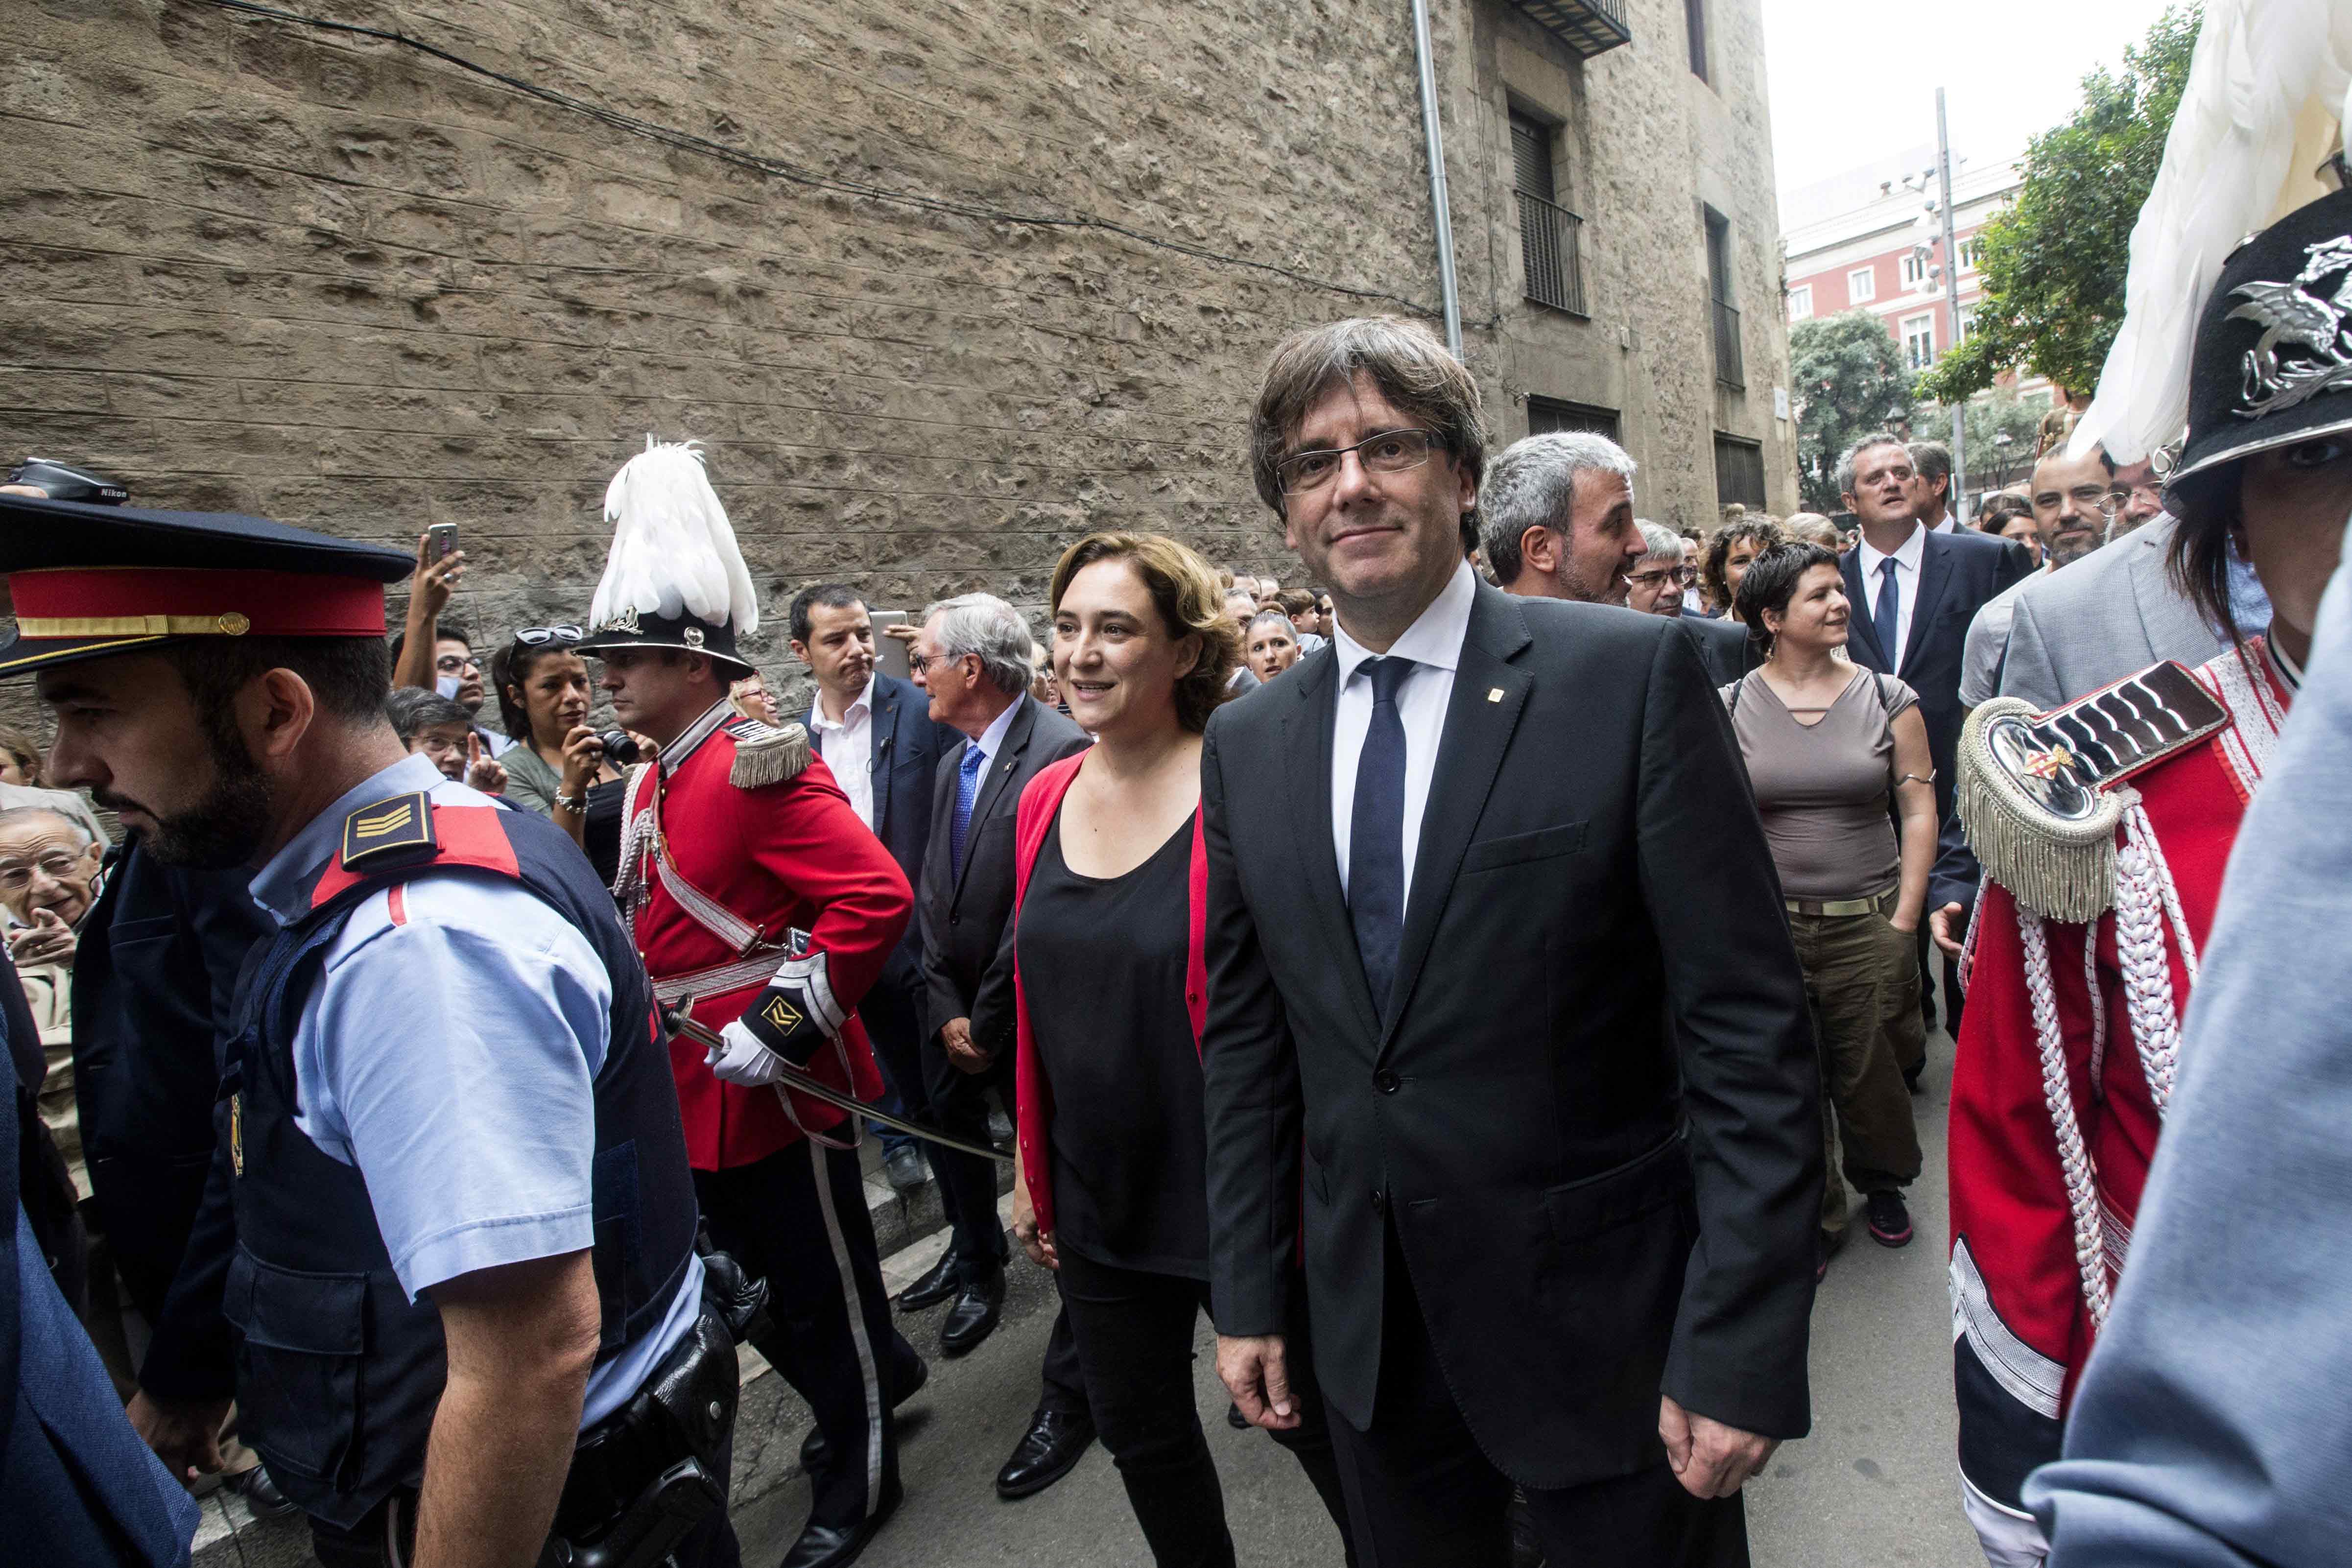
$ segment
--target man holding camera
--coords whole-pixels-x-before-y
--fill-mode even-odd
[[[856,1007],[886,967],[912,910],[908,879],[863,823],[799,724],[778,730],[740,718],[729,702],[730,683],[750,672],[735,638],[757,628],[756,596],[726,517],[690,444],[654,446],[626,465],[607,493],[616,539],[581,650],[603,660],[602,682],[620,722],[657,743],[658,761],[633,769],[626,784],[618,894],[664,1009],[681,1009],[723,1045],[673,1041],[672,1057],[697,1192],[714,1239],[769,1282],[775,1328],[752,1342],[811,1405],[822,1441],[803,1450],[814,1489],[811,1517],[782,1568],[836,1568],[862,1552],[900,1500],[891,1408],[925,1381],[925,1363],[893,1329],[856,1148],[856,1127],[836,1108],[786,1088],[787,1068],[870,1101],[882,1086]]]
[[[318,1556],[331,1568],[394,1563],[438,1568],[533,1562],[550,1543],[644,1544],[698,1566],[734,1560],[723,1510],[737,1375],[729,1321],[705,1303],[694,1198],[674,1090],[647,1022],[653,997],[608,896],[551,826],[495,805],[403,749],[384,714],[383,585],[407,570],[403,555],[248,518],[150,511],[0,497],[0,556],[19,622],[0,676],[34,675],[58,723],[51,766],[59,785],[88,785],[162,865],[257,868],[250,889],[271,927],[238,986],[226,1068],[223,1162],[235,1216],[234,1252],[199,1281],[239,1335],[234,1371],[152,1404],[141,1431],[181,1479],[210,1455],[228,1398],[282,1492],[310,1515]]]

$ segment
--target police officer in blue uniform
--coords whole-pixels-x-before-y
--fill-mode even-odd
[[[250,889],[274,927],[240,980],[222,1089],[236,1230],[219,1305],[236,1331],[235,1386],[242,1433],[310,1521],[321,1563],[446,1568],[568,1562],[734,1563],[723,1508],[737,1383],[731,1326],[696,1250],[697,1213],[665,1043],[655,1030],[651,991],[609,897],[569,838],[535,815],[507,811],[404,752],[384,716],[383,584],[407,574],[408,557],[250,518],[151,511],[0,496],[0,553],[18,616],[18,637],[0,648],[0,677],[33,673],[58,723],[52,764],[60,784],[88,785],[165,865],[257,867]],[[159,1452],[207,1441],[226,1400],[188,1399],[162,1424]]]

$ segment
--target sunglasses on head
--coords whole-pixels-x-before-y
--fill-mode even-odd
[[[514,634],[515,643],[526,647],[540,647],[551,642],[577,643],[583,639],[585,634],[577,625],[561,624],[552,626],[521,628]]]

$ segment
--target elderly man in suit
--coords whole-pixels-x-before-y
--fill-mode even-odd
[[[791,651],[812,671],[818,691],[805,722],[815,746],[862,821],[882,842],[911,885],[918,885],[930,830],[929,791],[939,757],[959,739],[950,728],[930,720],[923,693],[877,668],[871,616],[856,592],[841,584],[818,584],[796,593],[788,610]],[[926,1107],[921,1052],[924,984],[919,934],[911,920],[882,977],[857,1006],[881,1071],[901,1110],[919,1117]],[[886,1177],[900,1192],[920,1185],[924,1157],[913,1139],[894,1133],[884,1137]]]
[[[1383,1567],[1503,1563],[1506,1501],[1516,1482],[1553,1562],[1746,1563],[1739,1487],[1809,1421],[1805,1353],[1822,1155],[1813,1046],[1776,878],[1721,705],[1688,638],[1664,620],[1612,607],[1506,595],[1482,584],[1463,558],[1485,463],[1478,393],[1466,369],[1415,322],[1359,319],[1296,334],[1275,351],[1252,421],[1254,477],[1310,577],[1331,587],[1337,637],[1257,698],[1222,708],[1206,729],[1202,794],[1209,882],[1205,1072],[1213,1297],[1221,1374],[1246,1418],[1275,1430],[1298,1422],[1281,1331],[1302,1247],[1315,1353],[1360,1552]]]
[[[1013,967],[1005,938],[1014,895],[1013,827],[1020,794],[1040,769],[1088,745],[1087,738],[1068,719],[1030,696],[1033,639],[1025,622],[1011,605],[992,595],[973,593],[930,606],[909,651],[916,680],[928,692],[931,718],[960,734],[938,763],[931,800],[929,847],[918,887],[918,917],[927,986],[927,1089],[931,1118],[948,1133],[979,1144],[988,1138],[987,1085],[1013,1102]],[[943,1148],[933,1151],[954,1240],[937,1266],[898,1298],[910,1310],[955,1298],[941,1339],[947,1354],[962,1354],[984,1340],[1001,1313],[1007,1248],[997,1212],[992,1163]],[[1008,1500],[1040,1491],[1068,1472],[1095,1435],[1066,1318],[1061,1316],[1049,1337],[1040,1405],[995,1484]]]

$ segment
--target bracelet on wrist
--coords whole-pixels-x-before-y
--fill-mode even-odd
[[[584,803],[581,796],[559,793],[552,796],[552,804],[557,808],[574,815],[584,815]]]

